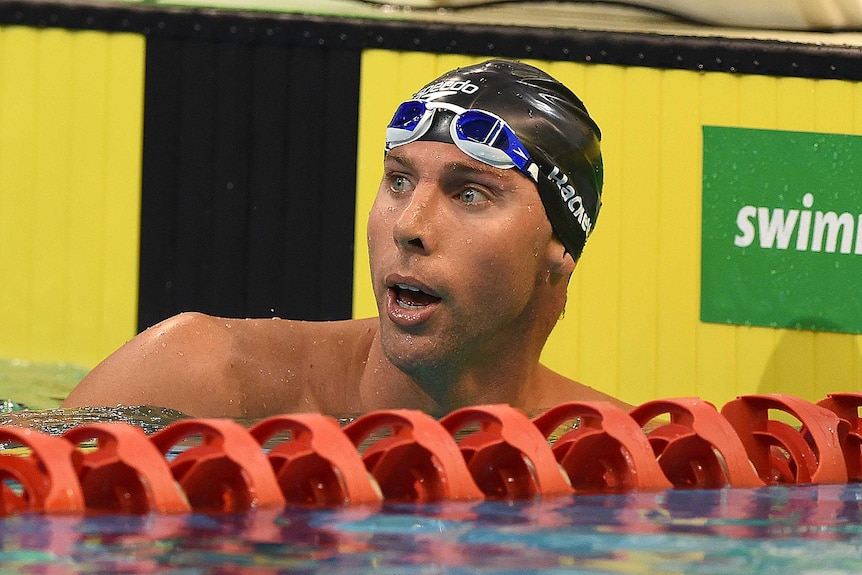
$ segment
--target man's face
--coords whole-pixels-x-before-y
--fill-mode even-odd
[[[549,279],[552,258],[559,258],[563,248],[553,235],[534,183],[515,170],[496,169],[465,155],[454,144],[419,141],[394,148],[385,158],[383,179],[369,217],[368,236],[372,281],[380,318],[383,348],[388,358],[409,375],[423,369],[469,366],[470,362],[487,362],[516,345],[536,319],[536,305]]]

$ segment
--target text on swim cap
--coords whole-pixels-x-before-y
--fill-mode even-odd
[[[585,235],[589,236],[593,225],[590,217],[584,207],[582,198],[573,187],[569,184],[567,175],[562,173],[558,167],[554,166],[550,173],[548,174],[548,178],[557,185],[563,201],[572,215],[578,222]]]
[[[467,94],[472,94],[479,90],[479,86],[467,80],[445,80],[440,82],[436,82],[425,87],[413,97],[420,99],[424,98],[429,99],[433,99],[437,97],[454,94],[459,92]],[[435,94],[435,96],[427,97],[431,94]]]

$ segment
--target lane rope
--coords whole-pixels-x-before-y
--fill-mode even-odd
[[[785,484],[862,482],[862,393],[835,393],[816,403],[785,394],[742,395],[718,409],[711,403],[691,397],[654,400],[626,411],[606,402],[575,402],[560,404],[531,420],[522,410],[505,405],[478,405],[456,410],[438,420],[417,410],[382,410],[363,415],[342,428],[334,418],[316,413],[282,414],[265,419],[248,429],[230,419],[191,419],[177,421],[150,435],[128,423],[94,423],[77,426],[56,437],[30,428],[0,427],[0,441],[9,446],[0,453],[0,516],[29,512],[56,513],[221,513],[290,505],[318,507],[376,505],[391,502],[423,503],[450,500],[518,500],[638,490],[745,488]]]

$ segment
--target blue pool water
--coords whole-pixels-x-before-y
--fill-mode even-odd
[[[152,573],[186,575],[208,573],[265,574],[288,573],[361,573],[424,574],[428,573],[729,574],[857,574],[862,572],[862,528],[859,484],[646,493],[600,496],[573,496],[538,502],[416,505],[388,504],[378,508],[261,510],[246,514],[158,516],[67,516],[27,514],[0,519],[0,573],[52,574],[59,573]]]
[[[525,502],[444,503],[431,505],[385,504],[379,507],[334,509],[279,508],[240,514],[159,516],[22,514],[0,518],[0,574],[247,574],[316,573],[355,574],[569,573],[574,574],[809,574],[832,575],[862,573],[862,488],[859,484],[711,490],[681,490],[589,496],[579,495]],[[74,426],[97,421],[127,421],[152,432],[183,416],[173,411],[127,408],[64,411],[52,409],[80,374],[70,369],[0,363],[0,397],[15,397],[17,402],[7,402],[11,413],[0,413],[0,425],[27,425],[56,435]],[[18,401],[39,410],[17,412]],[[34,387],[51,390],[34,394]]]

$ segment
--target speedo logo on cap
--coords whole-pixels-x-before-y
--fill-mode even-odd
[[[583,199],[577,192],[572,185],[569,184],[567,175],[562,173],[555,165],[547,177],[556,184],[560,192],[561,198],[574,218],[576,219],[586,236],[590,235],[593,225],[590,216],[586,211],[583,204]]]
[[[479,86],[467,80],[443,80],[445,81],[436,82],[425,87],[413,97],[420,99],[432,100],[436,98],[457,94],[457,93],[472,94],[479,90]]]

